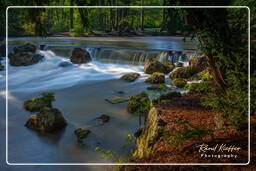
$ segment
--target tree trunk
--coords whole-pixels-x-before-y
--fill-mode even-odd
[[[70,19],[70,30],[73,29],[73,8],[70,8],[70,17],[69,15]],[[70,6],[73,6],[73,0],[70,0]]]
[[[141,31],[144,31],[144,10],[145,9],[141,8]],[[145,5],[144,4],[144,0],[141,0],[141,6]]]

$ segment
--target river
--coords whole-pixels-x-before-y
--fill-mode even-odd
[[[36,51],[45,57],[43,61],[33,65],[20,67],[8,66],[8,82],[9,86],[8,111],[8,163],[106,163],[110,162],[114,163],[116,158],[128,159],[129,151],[134,147],[134,143],[127,146],[126,138],[128,134],[134,133],[140,126],[138,117],[128,113],[126,107],[127,103],[111,104],[105,101],[106,98],[119,95],[120,90],[124,92],[123,96],[128,97],[144,90],[150,85],[143,82],[148,77],[143,72],[143,64],[148,58],[153,57],[161,61],[167,60],[173,55],[175,56],[174,60],[182,62],[187,65],[189,57],[195,54],[196,41],[183,42],[181,38],[161,37],[132,37],[128,38],[108,37],[94,37],[90,38],[9,38],[9,51],[11,52],[13,47],[27,43],[32,43],[38,45],[44,45],[43,49]],[[40,134],[25,127],[24,125],[30,114],[23,109],[22,105],[25,100],[39,95],[47,90],[55,93],[55,99],[53,106],[60,110],[69,124],[66,128],[54,134]],[[69,57],[74,47],[80,47],[86,49],[92,57],[92,63],[76,65],[76,64],[61,67],[60,64],[64,62],[69,62]],[[5,119],[5,71],[0,71],[0,109],[1,117]],[[82,128],[89,129],[93,132],[85,139],[83,146],[77,142],[74,132],[75,128]],[[124,74],[130,72],[136,72],[141,74],[141,77],[133,83],[128,83],[118,79]],[[106,159],[101,158],[99,152],[95,151],[96,146],[106,150],[114,151],[115,157]],[[110,121],[103,125],[97,124],[96,118],[103,114],[110,115]],[[46,170],[51,170],[50,166],[33,167],[25,167],[19,166],[18,170]],[[71,170],[99,170],[99,167],[87,166],[77,166]],[[1,119],[0,125],[0,135],[5,135],[5,120]],[[0,157],[1,161],[5,161],[5,155],[2,149]],[[4,138],[1,138],[0,144],[3,148],[5,144]],[[6,169],[16,169],[12,166],[5,166]],[[63,170],[63,167],[55,167],[54,170]],[[72,166],[66,166],[65,169],[70,170]]]

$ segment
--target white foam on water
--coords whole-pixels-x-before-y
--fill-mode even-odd
[[[118,64],[107,64],[99,62],[94,60],[89,63],[85,64],[75,64],[68,66],[64,67],[60,67],[59,64],[63,62],[67,62],[71,61],[67,58],[59,56],[56,56],[53,52],[48,50],[49,51],[38,51],[38,53],[44,56],[43,60],[36,64],[28,66],[8,66],[8,76],[9,92],[21,92],[42,91],[55,89],[59,89],[69,87],[79,83],[89,83],[93,81],[97,81],[108,80],[118,78],[122,75],[126,73],[133,72],[143,73],[143,66],[122,65]],[[3,90],[5,89],[5,79],[0,78],[0,89]],[[5,77],[5,72],[1,71],[0,74],[1,77]]]

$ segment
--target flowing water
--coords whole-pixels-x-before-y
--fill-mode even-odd
[[[21,44],[32,43],[39,45],[45,45],[36,52],[46,57],[40,62],[30,66],[22,66],[18,67],[8,66],[8,82],[9,86],[8,111],[8,161],[11,163],[96,163],[115,162],[114,158],[104,159],[100,157],[100,153],[95,151],[96,147],[113,151],[115,158],[120,157],[125,158],[129,155],[129,151],[134,147],[134,144],[127,144],[126,136],[135,132],[140,127],[138,117],[127,112],[126,107],[127,103],[111,104],[105,101],[106,98],[119,95],[118,92],[123,90],[123,96],[128,97],[146,89],[149,85],[143,82],[147,76],[143,71],[143,64],[149,58],[155,58],[161,61],[170,60],[174,62],[182,62],[187,66],[189,57],[195,54],[195,50],[196,42],[182,42],[181,39],[165,37],[146,37],[142,38],[82,38],[78,39],[62,38],[49,38],[45,39],[35,38],[13,38],[9,40],[9,51],[11,52],[13,47]],[[53,106],[60,110],[69,124],[66,128],[54,134],[40,134],[26,128],[24,125],[30,114],[22,108],[24,100],[34,97],[45,91],[51,91],[55,93],[55,99]],[[69,62],[69,57],[72,51],[76,47],[80,47],[86,49],[92,57],[92,62],[85,64],[71,64],[65,67],[59,66],[64,62]],[[4,118],[5,112],[5,72],[0,70],[0,94],[1,101],[0,105],[1,117]],[[84,146],[78,143],[73,131],[77,128],[82,128],[89,129],[93,132],[84,140]],[[122,75],[130,72],[136,72],[141,74],[141,77],[133,83],[128,83],[117,79]],[[99,125],[95,119],[104,113],[110,116],[110,121],[103,125]],[[1,120],[0,135],[5,134],[5,120]],[[98,168],[89,167],[90,170],[97,170]],[[5,156],[1,152],[1,161]],[[1,146],[5,145],[3,140],[1,140]],[[84,168],[82,166],[76,169],[79,170]]]

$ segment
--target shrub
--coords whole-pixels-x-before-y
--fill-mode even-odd
[[[143,115],[148,113],[150,108],[151,104],[150,100],[148,96],[145,92],[142,92],[134,96],[131,96],[128,101],[128,112],[133,113],[131,114]]]

